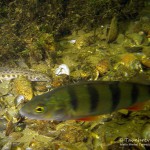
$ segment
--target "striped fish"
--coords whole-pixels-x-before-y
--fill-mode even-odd
[[[91,82],[86,82],[80,83],[59,87],[49,92],[39,96],[34,97],[31,101],[26,104],[21,108],[20,113],[22,115],[32,119],[45,120],[70,120],[75,119],[82,120],[82,118],[104,114],[110,113],[114,111],[122,108],[126,108],[138,102],[142,102],[150,99],[150,86],[148,85],[124,82],[120,82],[114,81],[115,82],[99,81],[93,81]]]

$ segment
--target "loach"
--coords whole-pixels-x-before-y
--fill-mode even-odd
[[[150,86],[142,84],[134,83],[122,82],[114,81],[110,82],[106,81],[91,81],[89,82],[83,82],[75,84],[66,85],[66,86],[59,87],[51,91],[41,95],[35,97],[29,102],[22,107],[20,111],[20,114],[27,117],[31,119],[44,120],[60,120],[58,121],[67,120],[84,120],[98,115],[110,113],[116,110],[128,107],[134,105],[133,107],[130,107],[130,110],[140,110],[144,106],[139,103],[150,99]]]
[[[24,76],[28,78],[28,80],[33,81],[43,81],[47,82],[50,81],[50,78],[45,74],[35,71],[33,71],[25,69],[18,68],[14,68],[0,67],[0,80],[9,80],[20,77],[20,76]]]

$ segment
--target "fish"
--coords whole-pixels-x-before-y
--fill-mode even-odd
[[[58,87],[48,92],[41,95],[36,96],[23,106],[20,110],[20,114],[30,119],[43,120],[55,120],[59,121],[70,120],[84,120],[94,118],[99,115],[108,114],[120,109],[129,107],[131,105],[130,110],[140,110],[143,105],[141,102],[145,102],[145,101],[150,99],[150,86],[142,84],[136,83],[125,82],[113,81],[89,81],[87,82],[82,82]]]
[[[51,81],[49,76],[48,76],[45,74],[35,71],[25,69],[19,68],[12,68],[4,67],[0,67],[0,79],[1,81],[6,80],[11,80],[17,78],[21,76],[23,76],[27,77],[28,80],[33,81],[43,81],[47,82]]]

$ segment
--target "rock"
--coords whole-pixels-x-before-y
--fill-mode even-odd
[[[22,95],[28,100],[32,99],[33,95],[33,91],[31,83],[26,77],[22,76],[14,80],[14,85],[16,92],[18,95]]]
[[[125,36],[123,34],[119,34],[116,41],[117,41],[118,44],[122,44],[124,41],[125,40]]]
[[[142,45],[145,40],[145,35],[138,33],[131,33],[133,34],[129,34],[125,36],[127,37],[123,43],[123,45],[126,50],[131,53],[136,53],[134,52],[138,53],[142,52],[143,46],[144,45]]]
[[[142,62],[143,65],[149,68],[150,68],[150,58],[146,57],[147,58],[143,58],[141,62]]]
[[[135,45],[141,45],[144,39],[143,35],[136,33],[131,33],[133,34],[128,34],[127,37],[133,41]]]
[[[96,69],[99,73],[99,75],[102,75],[109,71],[110,67],[110,63],[108,59],[102,59],[102,61],[101,59],[97,65],[96,64]]]

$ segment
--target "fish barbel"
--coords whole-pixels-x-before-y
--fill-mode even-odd
[[[20,114],[27,117],[31,119],[44,120],[61,120],[59,121],[66,120],[82,120],[82,118],[86,118],[90,116],[95,116],[103,114],[107,114],[119,109],[126,108],[138,102],[142,102],[150,99],[150,86],[141,84],[115,81],[110,82],[104,81],[94,81],[90,82],[87,82],[72,84],[65,86],[59,87],[49,92],[35,97],[29,102],[22,107],[20,111]],[[136,107],[136,109],[140,106]]]
[[[16,68],[0,67],[0,80],[9,80],[17,78],[21,76],[25,76],[26,77],[31,81],[50,81],[50,78],[45,74],[35,71],[28,70],[26,69]]]

